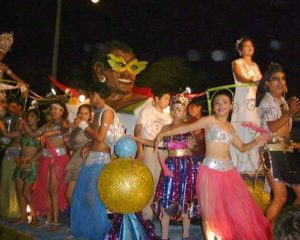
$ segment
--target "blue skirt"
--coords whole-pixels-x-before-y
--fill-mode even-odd
[[[71,228],[71,232],[74,237],[84,237],[90,239],[105,239],[105,236],[110,226],[105,207],[99,197],[97,189],[98,176],[105,165],[104,163],[95,163],[89,166],[83,165],[80,172],[76,185],[72,199],[70,220]]]

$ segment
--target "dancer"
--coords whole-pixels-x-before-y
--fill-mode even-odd
[[[91,121],[92,113],[92,109],[90,105],[84,104],[78,108],[77,117],[73,124],[73,129],[71,132],[69,139],[70,139],[68,144],[72,151],[72,155],[70,160],[66,168],[67,173],[66,174],[65,180],[67,183],[67,187],[65,195],[70,205],[75,185],[84,159],[80,156],[80,152],[83,146],[85,146],[90,140],[86,135],[83,130],[78,127],[79,121],[84,121],[88,123]]]
[[[144,108],[139,115],[137,123],[135,127],[135,136],[139,138],[139,137],[153,141],[161,130],[163,126],[170,124],[172,121],[171,115],[162,111],[169,105],[170,98],[170,94],[165,92],[157,93],[154,99],[154,105]],[[161,167],[157,157],[158,152],[161,157],[165,158],[167,155],[167,151],[161,145],[158,150],[159,151],[154,151],[153,147],[144,146],[140,143],[138,143],[138,151],[137,158],[143,160],[144,164],[148,167],[152,174],[154,179],[154,190],[156,188],[161,171]],[[153,212],[151,208],[152,197],[148,204],[143,210],[143,216],[147,219],[152,220],[153,216]]]
[[[193,123],[183,125],[169,130],[165,129],[157,136],[156,145],[163,139],[163,137],[186,133],[204,128],[205,132],[206,148],[206,152],[205,157],[199,169],[197,177],[197,195],[200,206],[203,227],[206,239],[214,239],[219,237],[223,240],[240,239],[271,239],[270,225],[248,191],[246,186],[230,159],[229,147],[231,143],[242,152],[249,150],[265,141],[265,136],[258,138],[247,144],[242,143],[231,124],[227,120],[229,114],[232,109],[232,102],[231,95],[226,91],[219,91],[215,95],[212,101],[214,113],[212,116],[204,117]]]
[[[86,121],[81,121],[78,126],[88,135],[92,138],[92,142],[82,149],[82,156],[86,158],[84,165],[82,167],[75,187],[71,205],[71,216],[70,220],[71,224],[71,232],[74,237],[86,237],[90,239],[104,239],[109,228],[109,223],[105,208],[99,197],[97,189],[98,176],[105,165],[110,161],[112,148],[116,140],[124,134],[123,126],[121,124],[114,110],[105,104],[105,99],[109,93],[108,89],[103,85],[95,83],[89,86],[88,92],[92,107],[96,108],[94,119],[91,128]]]
[[[277,62],[269,65],[268,69],[264,75],[262,83],[266,89],[265,95],[259,105],[259,110],[261,122],[261,127],[268,131],[272,132],[274,136],[262,150],[266,176],[271,187],[272,188],[273,196],[271,203],[267,211],[267,218],[273,223],[278,214],[286,201],[287,195],[286,185],[292,188],[296,194],[297,198],[295,203],[300,204],[300,165],[298,159],[293,159],[293,146],[290,141],[290,137],[292,124],[292,116],[300,111],[300,100],[294,97],[290,98],[287,103],[284,98],[283,95],[287,88],[285,74],[283,69]]]
[[[232,62],[232,67],[234,79],[236,84],[251,83],[254,85],[243,87],[237,87],[235,91],[234,102],[234,107],[231,120],[233,126],[242,141],[249,142],[255,138],[256,133],[241,126],[241,122],[246,121],[250,121],[259,126],[259,119],[257,109],[255,103],[257,87],[258,82],[261,80],[262,76],[258,66],[252,59],[254,52],[254,47],[253,40],[248,37],[243,37],[236,41],[236,48],[241,58],[238,59]],[[232,145],[230,152],[231,152],[232,160],[238,171],[243,174],[253,175],[258,168],[259,158],[258,148],[256,147],[246,152],[242,153]]]
[[[16,166],[15,159],[19,157],[20,153],[20,133],[17,131],[19,122],[23,113],[22,110],[22,106],[17,99],[11,99],[8,103],[8,107],[7,109],[9,114],[0,121],[0,128],[3,135],[10,138],[10,142],[9,143],[2,161],[1,168],[0,205],[0,216],[6,218],[18,218],[20,215],[20,211],[17,199],[15,183],[12,178],[14,171]]]
[[[152,206],[154,211],[161,220],[162,230],[162,239],[168,239],[169,231],[169,223],[171,218],[176,220],[182,216],[183,228],[183,238],[187,239],[189,235],[190,218],[193,214],[192,212],[195,193],[196,173],[198,164],[194,164],[194,157],[188,145],[188,140],[191,135],[190,133],[186,134],[179,134],[175,136],[165,138],[164,143],[168,151],[168,156],[162,166],[163,170],[160,175],[160,176],[154,197]],[[171,98],[171,115],[173,119],[172,123],[162,128],[164,132],[175,127],[182,125],[186,116],[186,109],[188,101],[183,95],[179,94]],[[154,147],[154,141],[136,138],[136,140],[146,145]]]
[[[42,150],[42,155],[38,161],[38,174],[34,190],[32,194],[31,204],[34,220],[36,216],[42,216],[47,215],[46,225],[48,223],[50,231],[56,231],[59,226],[59,211],[64,211],[68,205],[64,195],[66,187],[64,180],[65,176],[65,168],[69,160],[69,156],[66,149],[66,144],[63,137],[67,129],[68,124],[67,120],[68,113],[64,103],[55,100],[50,107],[51,111],[50,113],[51,119],[40,128],[35,131],[31,129],[26,121],[24,123],[24,129],[27,135],[31,137],[40,137],[40,135],[46,144]]]
[[[28,204],[30,207],[32,188],[34,183],[35,183],[37,175],[37,160],[41,155],[41,151],[42,146],[40,141],[36,138],[32,138],[25,134],[22,134],[20,141],[21,145],[21,153],[20,157],[16,161],[16,167],[13,174],[13,180],[15,181],[19,206],[20,206],[21,214],[20,218],[18,219],[16,223],[26,223],[28,222],[26,209]],[[26,113],[28,113],[27,120],[29,126],[34,132],[38,127],[38,123],[40,120],[40,112],[36,109],[31,109]]]
[[[0,36],[0,79],[2,79],[5,72],[10,78],[16,81],[18,87],[19,85],[20,89],[20,90],[22,94],[22,97],[26,98],[28,95],[28,89],[26,83],[19,77],[5,64],[2,61],[4,58],[7,52],[11,50],[11,46],[12,46],[14,40],[13,38],[13,34],[11,33],[2,33]]]

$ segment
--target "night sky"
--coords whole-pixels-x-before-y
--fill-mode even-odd
[[[87,0],[63,0],[59,56],[58,79],[62,82],[66,83],[76,79],[91,81],[90,68],[90,62],[93,54],[102,42],[117,39],[124,41],[134,49],[139,59],[148,60],[151,64],[166,56],[175,56],[186,58],[195,72],[204,72],[206,77],[198,79],[199,85],[198,91],[204,88],[233,83],[231,68],[231,61],[238,57],[234,46],[236,39],[243,35],[247,35],[254,39],[256,48],[254,59],[258,64],[263,72],[271,61],[277,61],[281,63],[286,71],[290,89],[293,93],[299,96],[299,84],[300,42],[300,16],[299,11],[300,1],[294,0],[255,0],[251,1],[241,0],[230,1],[226,0],[213,1],[189,0],[102,0],[101,4],[96,5]],[[36,92],[43,93],[50,87],[46,76],[51,73],[52,54],[56,13],[56,0],[1,0],[1,13],[0,32],[13,31],[15,39],[12,51],[8,53],[4,60],[21,78],[30,83],[31,88]],[[211,53],[217,49],[225,54],[225,58],[215,62],[211,57]]]

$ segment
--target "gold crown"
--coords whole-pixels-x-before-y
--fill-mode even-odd
[[[13,38],[13,34],[11,33],[2,33],[0,36],[0,51],[1,51],[5,54],[10,50],[14,40]]]

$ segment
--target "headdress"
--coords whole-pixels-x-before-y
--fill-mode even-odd
[[[173,107],[180,108],[184,108],[184,110],[187,106],[189,102],[189,99],[182,93],[178,94],[177,93],[174,97],[173,95],[170,101],[171,108]],[[176,105],[180,105],[180,107],[176,107]]]
[[[14,40],[13,38],[13,34],[11,33],[2,33],[0,36],[0,51],[1,51],[5,54],[10,50]]]
[[[241,39],[237,39],[235,45],[237,51],[239,52],[240,50],[240,46],[241,44],[244,40],[244,38],[239,38]]]

